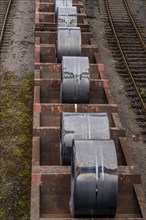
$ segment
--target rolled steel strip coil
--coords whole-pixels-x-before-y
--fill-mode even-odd
[[[58,7],[57,19],[57,23],[58,27],[77,27],[77,8],[75,7]]]
[[[61,93],[61,102],[64,103],[89,103],[90,87],[90,71],[89,58],[87,57],[63,57],[62,62],[62,75],[61,90],[60,95]]]
[[[118,185],[117,162],[117,158],[115,146],[113,140],[74,140],[73,145],[72,151],[71,168],[71,187],[70,210],[73,217],[80,217],[91,216],[89,217],[98,216],[107,217],[114,216],[116,212],[117,205]]]
[[[62,57],[65,56],[80,56],[81,54],[81,31],[80,27],[58,27],[57,30],[57,61],[60,62],[62,61]]]
[[[55,2],[54,6],[55,6],[54,10],[56,15],[57,15],[58,9],[58,7],[63,7],[61,6],[68,7],[72,7],[73,3],[72,0],[55,0]]]
[[[109,120],[107,114],[108,113],[73,113],[63,112],[61,116],[61,126],[60,149],[60,160],[61,164],[66,165],[70,165],[71,163],[71,159],[72,141],[75,139],[110,139],[110,133]]]

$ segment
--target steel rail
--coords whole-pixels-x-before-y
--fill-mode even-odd
[[[138,36],[145,50],[146,50],[146,46],[142,38],[141,34],[140,34],[136,24],[131,13],[129,6],[126,0],[123,0],[125,6],[127,10],[129,16],[133,25]]]
[[[3,36],[6,23],[8,15],[12,1],[13,0],[9,0],[9,1],[5,15],[3,23],[2,28],[0,35],[0,44],[1,46]]]
[[[111,13],[109,8],[108,1],[109,0],[105,0],[105,4],[107,12],[110,22],[115,38],[119,49],[124,63],[126,67],[132,82],[137,94],[140,101],[145,112],[146,115],[146,106],[142,98],[138,89],[135,81],[132,75],[132,73],[129,67],[123,51],[119,41],[118,36],[115,29]]]

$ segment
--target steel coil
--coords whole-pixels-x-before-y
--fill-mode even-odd
[[[57,32],[57,61],[60,62],[61,62],[62,58],[62,56],[80,56],[81,54],[81,32],[80,27],[58,27]]]
[[[61,135],[60,140],[61,138],[60,149],[60,156],[61,164],[66,165],[70,165],[71,163],[71,159],[72,141],[75,139],[110,139],[110,135],[109,122],[108,117],[106,113],[68,113],[64,112],[62,113],[61,122]]]
[[[118,184],[117,163],[117,159],[115,147],[113,140],[74,140],[73,145],[72,159],[71,170],[71,187],[70,210],[73,217],[96,216],[114,216],[116,211],[117,206]]]
[[[72,7],[72,0],[55,0],[55,7],[54,11],[55,9],[55,14],[57,14],[58,8],[59,7],[63,7],[61,6],[68,7]]]
[[[59,28],[59,26],[62,27],[77,27],[77,8],[75,7],[58,7],[57,20],[57,24]]]
[[[90,85],[90,68],[89,61],[88,57],[63,57],[62,60],[62,75],[61,90],[60,95],[61,93],[61,102],[64,103],[89,103]]]

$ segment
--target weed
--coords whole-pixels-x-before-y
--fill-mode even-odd
[[[0,77],[1,82],[0,105],[0,116],[1,120],[0,127],[1,137],[0,141],[1,149],[1,157],[2,165],[0,168],[1,177],[0,180],[0,186],[1,190],[0,195],[1,201],[0,218],[5,220],[10,219],[29,219],[30,201],[30,187],[31,165],[31,153],[32,131],[32,108],[33,86],[33,74],[29,73],[21,76],[12,75],[11,73],[5,73]]]
[[[146,98],[146,89],[142,88],[140,91],[140,94],[142,98]]]

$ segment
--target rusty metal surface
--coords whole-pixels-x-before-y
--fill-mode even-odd
[[[40,44],[55,44],[57,39],[57,31],[36,31],[35,33],[36,41],[35,43],[39,45]],[[89,32],[81,32],[82,44],[85,45],[91,44],[91,45],[95,44],[93,38],[93,33]],[[92,43],[91,41],[92,39]]]
[[[35,24],[35,30],[44,30],[42,31],[49,30],[56,30],[57,26],[57,24],[55,21],[57,17],[57,14],[55,17],[54,8],[54,4],[52,1],[51,4],[48,0],[48,2],[37,1],[36,4]],[[89,31],[89,25],[86,18],[86,15],[83,8],[83,4],[81,2],[75,1],[77,2],[73,2],[73,5],[70,5],[77,8],[77,26],[81,28],[83,32],[84,31]]]
[[[89,24],[87,23],[86,16],[83,9],[83,4],[77,0],[73,1],[73,5],[77,7],[78,24],[81,28],[82,46],[82,56],[89,56],[91,74],[90,75],[91,91],[89,104],[60,104],[60,97],[61,71],[61,64],[57,64],[56,53],[57,26],[55,22],[54,7],[54,0],[37,0],[36,5],[35,42],[35,63],[34,86],[34,104],[33,109],[34,113],[33,122],[33,138],[32,161],[32,174],[31,197],[31,211],[30,220],[47,220],[51,219],[58,220],[74,220],[71,216],[69,208],[70,190],[71,183],[70,166],[60,166],[60,120],[62,112],[74,112],[87,113],[107,112],[110,125],[110,135],[114,142],[116,150],[118,162],[118,173],[119,177],[118,190],[118,204],[116,213],[114,218],[105,218],[108,220],[120,220],[127,219],[146,220],[146,202],[141,183],[140,173],[137,167],[134,163],[131,156],[130,149],[125,136],[125,130],[122,126],[119,118],[117,105],[114,103],[109,86],[109,82],[105,75],[104,66],[100,61],[98,50],[94,44],[93,35],[89,30]],[[83,218],[86,220],[92,218]],[[97,218],[100,219],[106,219],[104,218]],[[50,21],[47,20],[49,17]]]
[[[37,167],[32,170],[33,174],[33,185],[35,189],[35,193],[34,198],[39,197],[41,201],[40,208],[40,212],[38,218],[40,218],[44,216],[52,219],[53,217],[60,218],[67,218],[65,217],[71,218],[69,211],[69,206],[70,184],[70,167],[51,166],[47,168],[46,166],[41,166],[41,168]],[[144,198],[140,190],[141,189],[139,172],[136,167],[132,166],[132,167],[123,167],[118,167],[119,178],[119,182],[118,205],[116,214],[114,219],[123,218],[130,218],[134,219],[135,218],[142,219],[144,215],[140,211],[137,199],[138,195],[142,197],[140,198]],[[37,202],[40,202],[40,201],[35,201],[35,205],[37,206]],[[144,207],[144,200],[141,205]],[[135,195],[134,190],[137,190]],[[137,188],[134,187],[136,183]],[[40,174],[38,175],[38,171]]]

